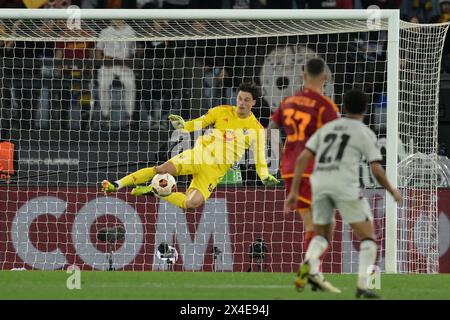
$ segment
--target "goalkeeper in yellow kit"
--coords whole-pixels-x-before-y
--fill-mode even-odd
[[[265,138],[264,129],[251,111],[256,102],[258,95],[258,88],[252,83],[242,83],[238,89],[236,106],[223,105],[212,108],[202,117],[186,122],[179,116],[170,114],[169,118],[174,128],[192,132],[213,125],[214,129],[198,138],[193,148],[185,151],[175,156],[161,165],[142,169],[135,172],[115,182],[104,180],[101,187],[106,194],[128,186],[136,186],[130,193],[137,196],[153,193],[151,185],[143,185],[157,174],[169,173],[174,176],[185,175],[192,175],[193,179],[186,193],[176,192],[161,198],[176,206],[186,209],[199,207],[208,199],[215,188],[233,164],[240,160],[247,149],[254,145],[254,155],[258,176],[266,186],[280,183],[275,177],[269,174],[265,157]]]

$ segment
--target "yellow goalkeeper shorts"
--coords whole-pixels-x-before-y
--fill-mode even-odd
[[[177,176],[182,175],[192,175],[193,177],[187,191],[188,193],[190,189],[196,189],[200,191],[206,201],[214,190],[217,185],[223,178],[230,167],[229,165],[222,165],[214,164],[214,159],[212,158],[206,159],[201,157],[205,157],[205,153],[200,152],[202,151],[194,149],[187,150],[175,156],[169,160],[176,168]]]

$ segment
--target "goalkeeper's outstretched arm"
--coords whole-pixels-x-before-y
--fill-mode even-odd
[[[265,155],[266,144],[265,142],[266,138],[264,130],[262,127],[258,130],[256,138],[253,145],[255,149],[254,155],[255,159],[254,159],[256,166],[256,170],[260,179],[266,186],[279,184],[277,183],[281,182],[274,177],[274,176],[269,174],[267,163]]]
[[[202,129],[206,127],[215,123],[216,119],[216,108],[212,108],[203,116],[189,121],[185,121],[181,116],[175,115],[169,115],[168,119],[171,121],[172,125],[175,129],[179,129],[184,130],[188,132],[191,132]]]

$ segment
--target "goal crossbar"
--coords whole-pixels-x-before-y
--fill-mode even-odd
[[[231,9],[213,10],[209,9],[199,10],[192,9],[180,10],[160,9],[156,10],[126,9],[117,10],[113,9],[79,9],[81,19],[90,19],[94,20],[105,19],[137,19],[152,20],[156,19],[167,20],[212,20],[216,19],[233,20],[291,20],[295,19],[314,20],[362,20],[374,18],[374,10],[369,10],[357,9],[353,10],[307,9],[285,9],[263,10],[241,9]],[[64,19],[73,18],[76,9],[70,8],[68,9],[27,9],[26,14],[26,19]],[[377,17],[381,19],[388,19],[397,17],[400,10],[387,9],[385,10],[376,10]],[[17,9],[0,9],[0,19],[15,19],[19,16]]]

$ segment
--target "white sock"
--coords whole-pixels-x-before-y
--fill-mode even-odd
[[[357,287],[363,289],[367,289],[367,281],[370,274],[368,270],[370,266],[374,265],[376,258],[377,248],[377,244],[372,240],[363,240],[360,244],[359,261],[358,280]]]
[[[318,235],[317,235],[315,236],[314,236],[309,245],[305,257],[305,261],[308,261],[310,265],[310,272],[311,274],[315,274],[319,273],[320,261],[320,256],[324,253],[328,246],[328,243],[327,239],[322,236]]]
[[[114,181],[117,185],[116,190],[118,190],[122,188],[123,187],[120,182],[122,180],[116,180],[118,181]]]

